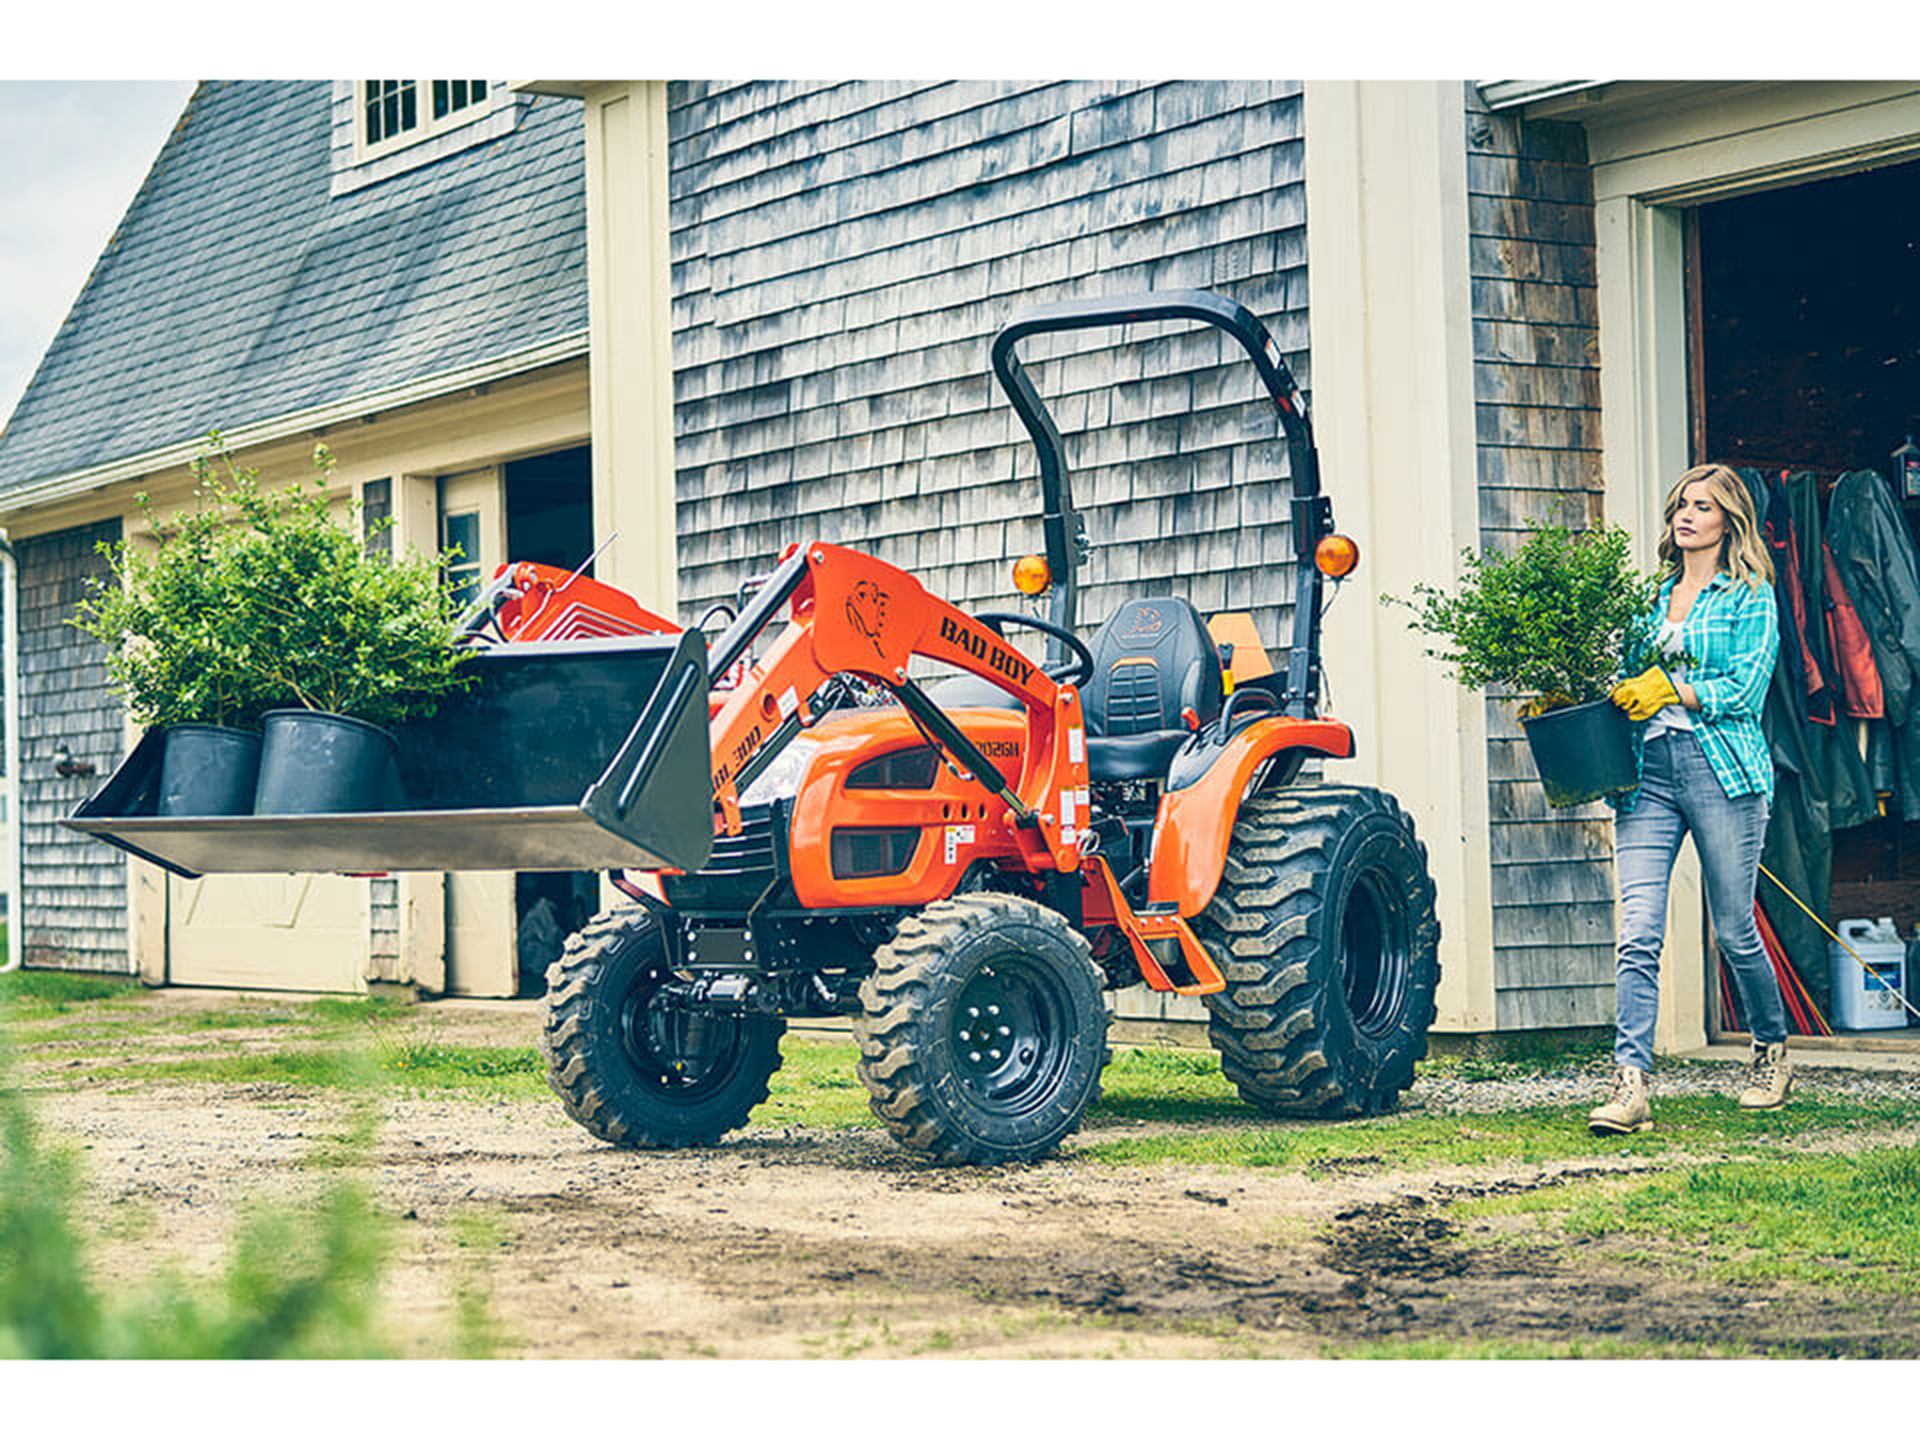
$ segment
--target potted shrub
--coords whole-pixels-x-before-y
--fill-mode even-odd
[[[470,653],[455,646],[455,603],[445,582],[444,558],[406,554],[389,559],[369,553],[355,529],[337,522],[326,488],[333,461],[324,447],[317,447],[315,481],[270,492],[258,489],[253,472],[231,466],[214,491],[235,517],[221,544],[220,575],[239,645],[230,661],[260,684],[263,744],[254,808],[257,814],[304,814],[384,808],[394,779],[397,744],[386,724],[434,711],[443,697],[471,683],[460,662]]]
[[[454,640],[454,609],[439,557],[370,555],[355,530],[336,521],[326,485],[334,464],[324,446],[315,448],[316,477],[311,483],[263,492],[254,470],[235,466],[217,430],[195,467],[196,508],[154,528],[161,544],[150,557],[127,543],[108,548],[114,573],[94,586],[74,623],[107,643],[109,672],[138,720],[169,726],[161,789],[165,804],[176,740],[193,737],[208,724],[260,730],[252,740],[258,778],[227,773],[227,809],[171,805],[160,813],[311,813],[384,808],[394,771],[395,740],[384,724],[434,711],[441,697],[468,684]]]
[[[226,518],[203,486],[193,508],[164,523],[156,517],[146,494],[136,498],[152,529],[155,546],[150,550],[130,538],[100,547],[109,564],[109,575],[89,581],[73,623],[106,646],[106,667],[111,685],[138,724],[165,732],[157,810],[160,815],[231,815],[251,812],[260,752],[259,722],[265,694],[260,678],[238,663],[245,648],[222,576],[222,546]]]
[[[1629,720],[1605,697],[1624,667],[1624,649],[1651,611],[1660,582],[1631,565],[1629,536],[1616,526],[1573,531],[1560,524],[1533,525],[1512,554],[1466,552],[1462,581],[1452,594],[1428,585],[1415,586],[1413,628],[1444,643],[1427,652],[1452,666],[1460,683],[1471,688],[1503,684],[1522,696],[1521,722],[1551,806],[1565,807],[1633,788],[1639,779]]]

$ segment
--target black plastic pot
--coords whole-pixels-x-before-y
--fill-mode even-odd
[[[376,811],[386,809],[393,794],[397,775],[397,744],[394,735],[379,727],[351,717],[310,710],[275,710],[264,715],[262,750],[253,812],[264,816]]]
[[[261,735],[228,727],[203,724],[182,724],[167,728],[155,813],[161,816],[225,816],[252,814],[262,746]]]
[[[1639,782],[1638,766],[1631,744],[1631,724],[1623,711],[1606,699],[1556,710],[1521,721],[1550,805],[1556,808],[1570,807],[1634,788]]]

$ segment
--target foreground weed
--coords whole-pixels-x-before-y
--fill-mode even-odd
[[[460,1358],[477,1359],[494,1358],[507,1342],[493,1311],[490,1261],[494,1253],[511,1245],[506,1225],[500,1215],[475,1210],[455,1214],[449,1227],[460,1253],[454,1287],[455,1329],[455,1352]]]
[[[1635,1185],[1574,1193],[1562,1221],[1569,1234],[1597,1236],[1654,1236],[1681,1243],[1720,1280],[1834,1284],[1881,1293],[1920,1294],[1920,1147],[1872,1149],[1860,1154],[1789,1155],[1695,1167]]]
[[[308,1206],[256,1206],[235,1237],[220,1286],[214,1292],[170,1272],[133,1300],[102,1297],[87,1280],[84,1240],[72,1222],[79,1182],[71,1155],[42,1143],[23,1099],[4,1073],[6,1057],[0,1057],[0,1356],[12,1358],[220,1358],[373,1356],[387,1352],[374,1326],[374,1309],[386,1247],[385,1228],[357,1184],[335,1183]]]

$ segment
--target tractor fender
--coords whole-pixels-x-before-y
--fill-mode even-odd
[[[1221,880],[1230,839],[1241,805],[1267,762],[1280,760],[1289,749],[1345,759],[1353,754],[1353,735],[1345,724],[1335,720],[1264,716],[1220,742],[1201,735],[1176,757],[1175,768],[1186,783],[1163,794],[1156,821],[1147,897],[1152,905],[1175,905],[1181,918],[1191,918],[1208,906]],[[1208,750],[1214,753],[1195,778],[1189,778]]]

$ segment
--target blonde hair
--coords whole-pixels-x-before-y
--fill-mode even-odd
[[[1725,465],[1709,464],[1690,468],[1673,483],[1664,505],[1664,532],[1657,551],[1667,577],[1678,577],[1683,569],[1683,553],[1673,540],[1673,519],[1681,505],[1684,489],[1695,482],[1704,482],[1708,496],[1720,507],[1728,520],[1717,563],[1735,579],[1755,588],[1772,585],[1774,577],[1773,566],[1762,537],[1749,490],[1735,472]]]

